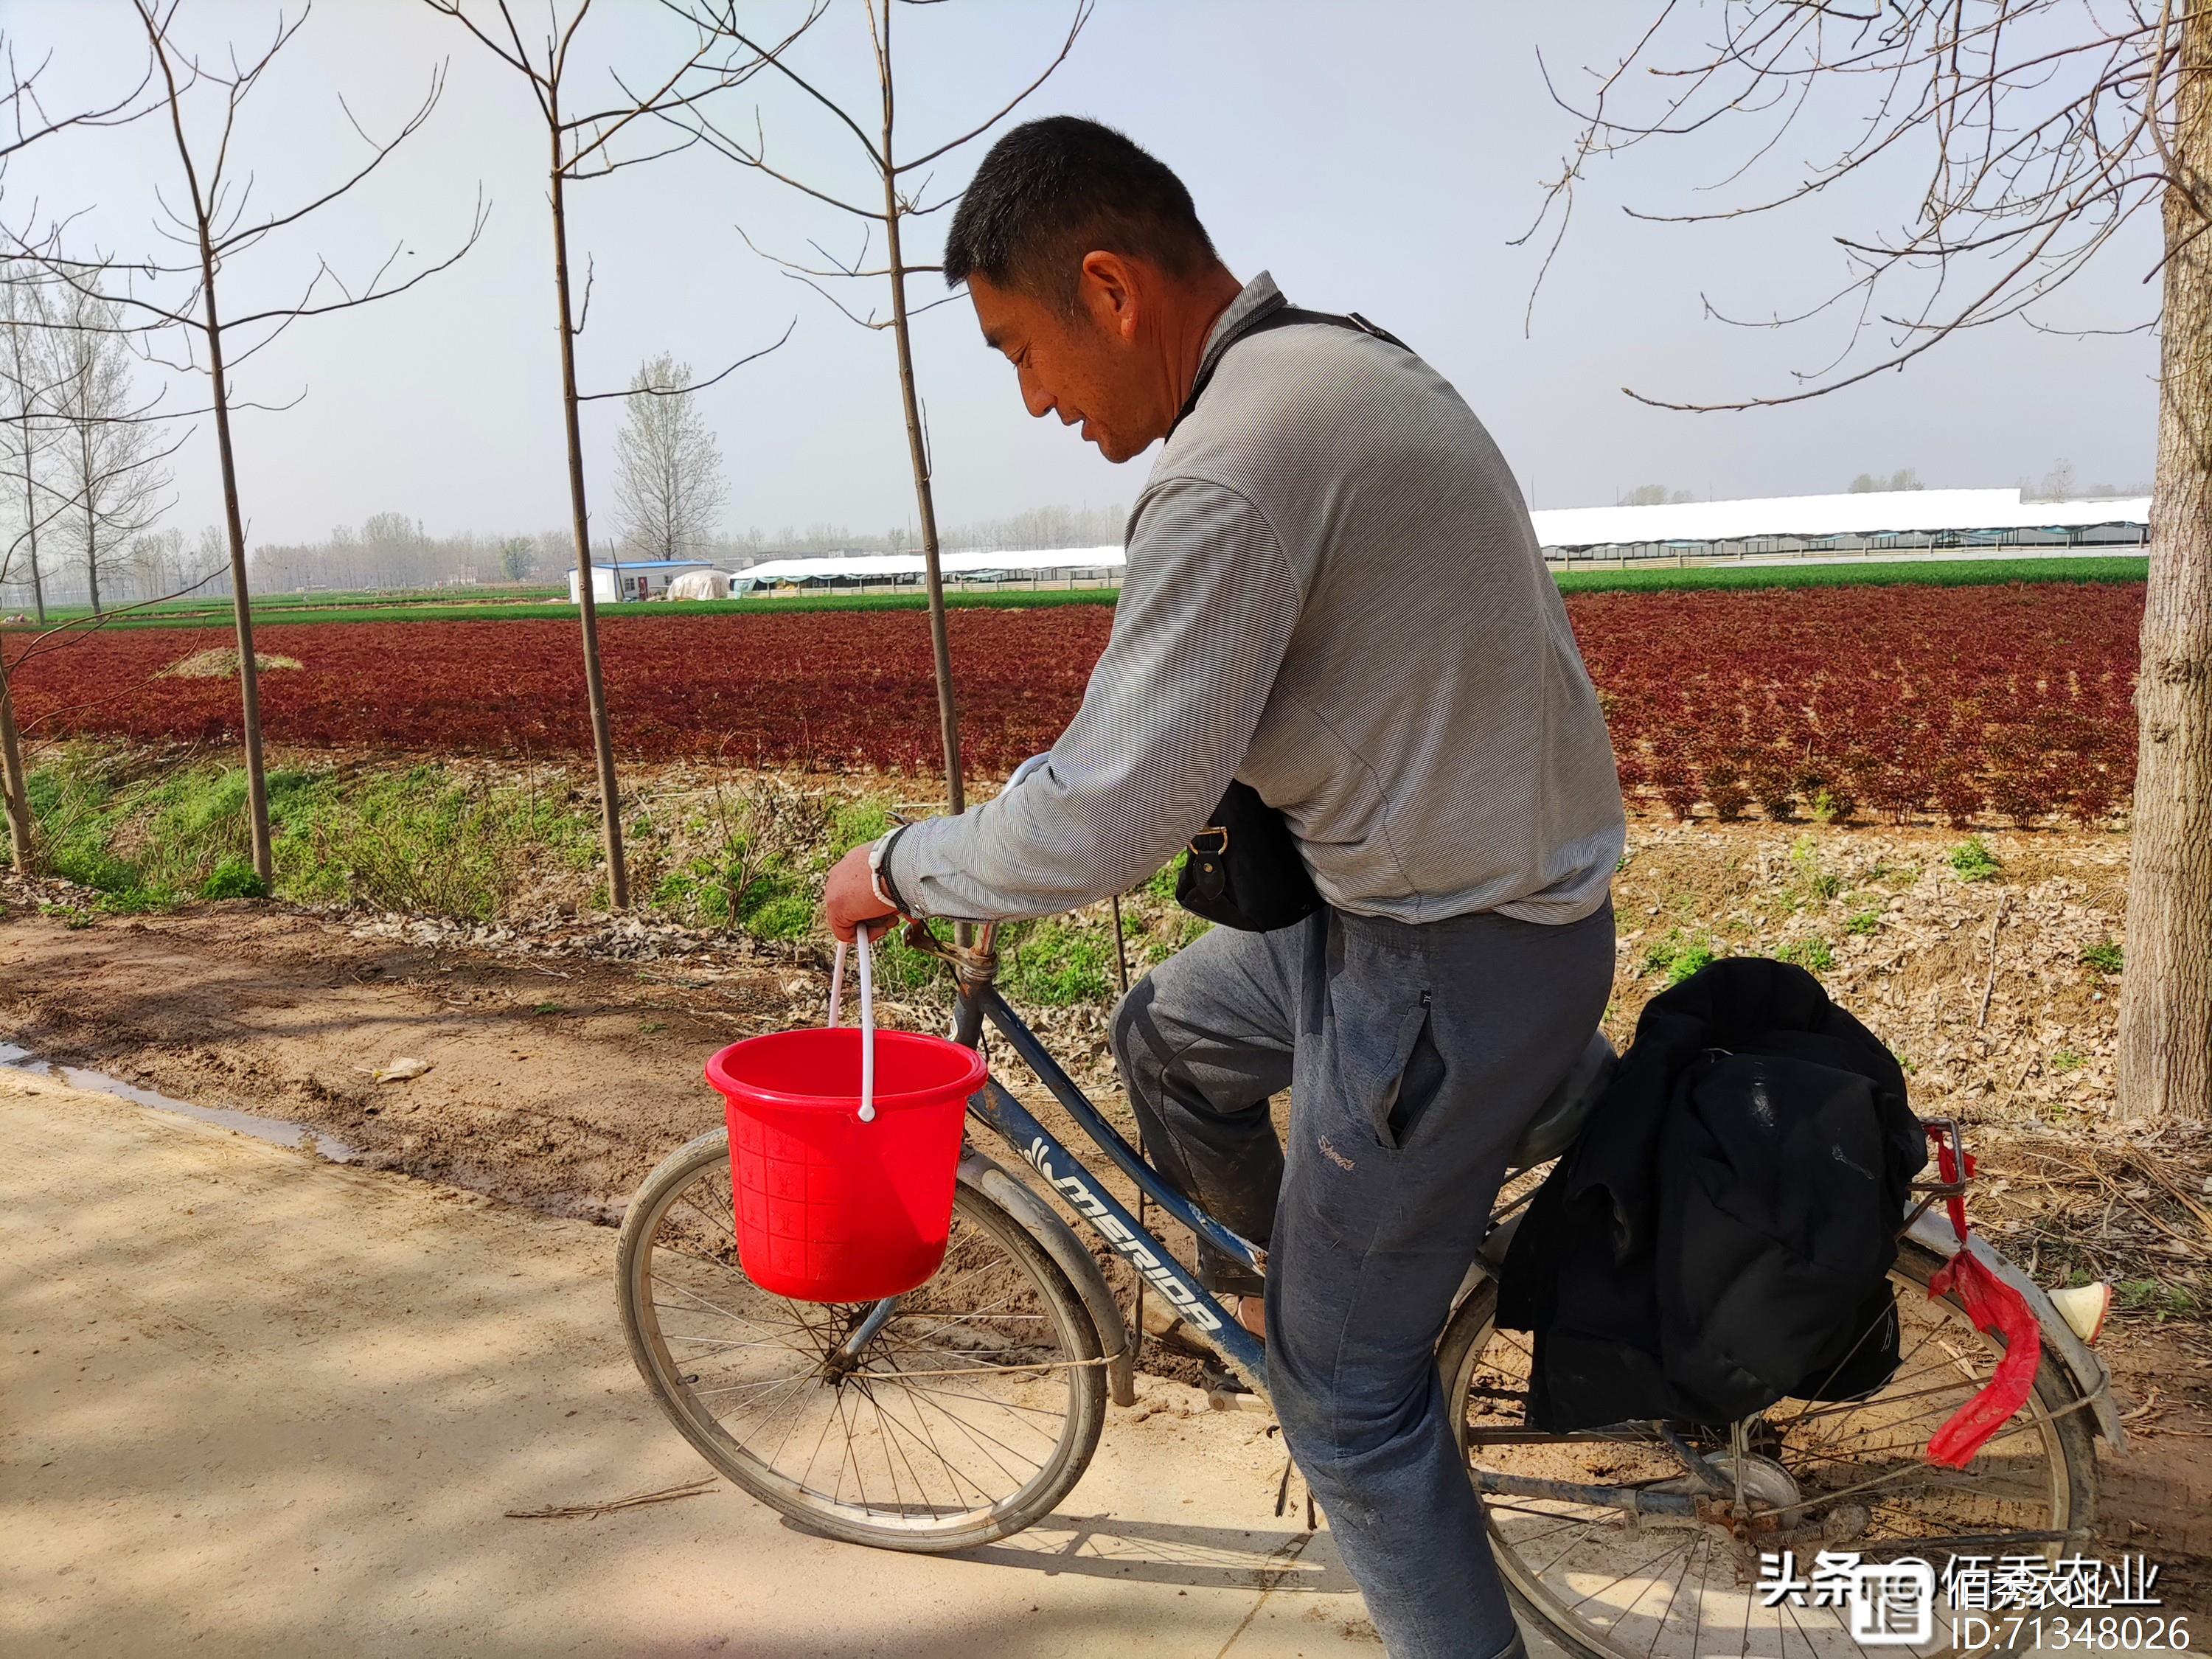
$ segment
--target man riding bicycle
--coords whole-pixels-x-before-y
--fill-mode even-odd
[[[1389,1652],[1403,1659],[1517,1654],[1521,1645],[1452,1431],[1431,1351],[1484,1231],[1509,1151],[1585,1043],[1606,1005],[1615,955],[1609,889],[1626,825],[1606,726],[1511,472],[1465,401],[1425,362],[1381,331],[1292,313],[1267,274],[1241,284],[1221,263],[1181,181],[1127,137],[1093,122],[1056,117],[1018,127],[993,147],[960,204],[944,256],[949,283],[966,281],[986,341],[1012,361],[1030,414],[1056,413],[1116,463],[1166,439],[1127,527],[1127,567],[1111,639],[1047,765],[983,806],[901,828],[832,870],[824,907],[840,938],[898,913],[986,921],[1063,912],[1136,887],[1207,825],[1232,781],[1281,812],[1322,903],[1306,920],[1267,933],[1217,927],[1133,988],[1114,1017],[1114,1049],[1155,1160],[1168,1178],[1268,1253],[1265,1282],[1202,1255],[1201,1278],[1267,1338],[1276,1413]],[[1278,1142],[1268,1099],[1291,1089],[1290,1134]]]

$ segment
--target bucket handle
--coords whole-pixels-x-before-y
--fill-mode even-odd
[[[862,1123],[872,1122],[876,1118],[873,1094],[875,1064],[875,1026],[873,1018],[871,949],[865,927],[856,929],[861,1042],[861,1098],[858,1115]],[[834,1028],[840,1024],[844,972],[849,946],[842,940],[836,946],[829,1004],[828,1026]]]

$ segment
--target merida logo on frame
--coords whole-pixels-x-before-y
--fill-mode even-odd
[[[1182,1317],[1204,1332],[1221,1329],[1222,1321],[1210,1297],[1194,1291],[1115,1218],[1081,1176],[1074,1174],[1055,1175],[1049,1162],[1046,1142],[1034,1138],[1024,1156],[1053,1188],[1062,1194],[1129,1261],[1133,1267],[1167,1298]]]

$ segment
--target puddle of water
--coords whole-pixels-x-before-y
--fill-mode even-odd
[[[173,1098],[89,1069],[52,1064],[17,1044],[0,1041],[0,1066],[53,1079],[70,1087],[108,1095],[155,1110],[174,1114],[294,1149],[305,1149],[330,1162],[348,1163],[358,1157],[358,1150],[327,1134],[295,1122],[259,1116],[228,1109],[205,1107]]]

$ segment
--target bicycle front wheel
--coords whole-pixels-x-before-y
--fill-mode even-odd
[[[809,1528],[845,1541],[919,1553],[965,1549],[1012,1534],[1049,1513],[1085,1472],[1102,1431],[1106,1388],[1099,1335],[1075,1287],[1012,1217],[961,1174],[945,1261],[934,1279],[903,1297],[854,1354],[840,1352],[879,1305],[800,1303],[766,1292],[744,1276],[736,1249],[726,1131],[714,1131],[678,1149],[647,1179],[630,1204],[617,1247],[619,1304],[634,1360],[664,1413],[709,1463],[753,1496]]]
[[[1941,1589],[1952,1571],[2025,1555],[2044,1563],[2090,1551],[2097,1472],[2084,1406],[2063,1366],[2045,1351],[2029,1398],[1963,1470],[1933,1468],[1923,1455],[1929,1435],[1987,1383],[2003,1348],[1975,1326],[1955,1296],[1929,1295],[1938,1258],[1908,1242],[1893,1270],[1902,1360],[1887,1385],[1863,1397],[1836,1401],[1785,1400],[1733,1430],[1684,1431],[1728,1487],[1724,1516],[1672,1519],[1559,1497],[1492,1494],[1485,1498],[1489,1534],[1498,1566],[1520,1607],[1584,1659],[1774,1659],[1806,1650],[1821,1659],[1993,1656],[2008,1620],[1954,1622]],[[1532,1355],[1527,1334],[1494,1328],[1495,1285],[1485,1279],[1455,1312],[1438,1354],[1464,1451],[1475,1468],[1562,1485],[1692,1491],[1680,1459],[1635,1425],[1569,1438],[1528,1431],[1523,1416]],[[1787,1551],[1806,1575],[1824,1551],[1849,1554],[1871,1565],[1910,1557],[1929,1564],[1939,1585],[1926,1640],[1854,1635],[1844,1607],[1771,1601],[1759,1590],[1762,1556]]]

